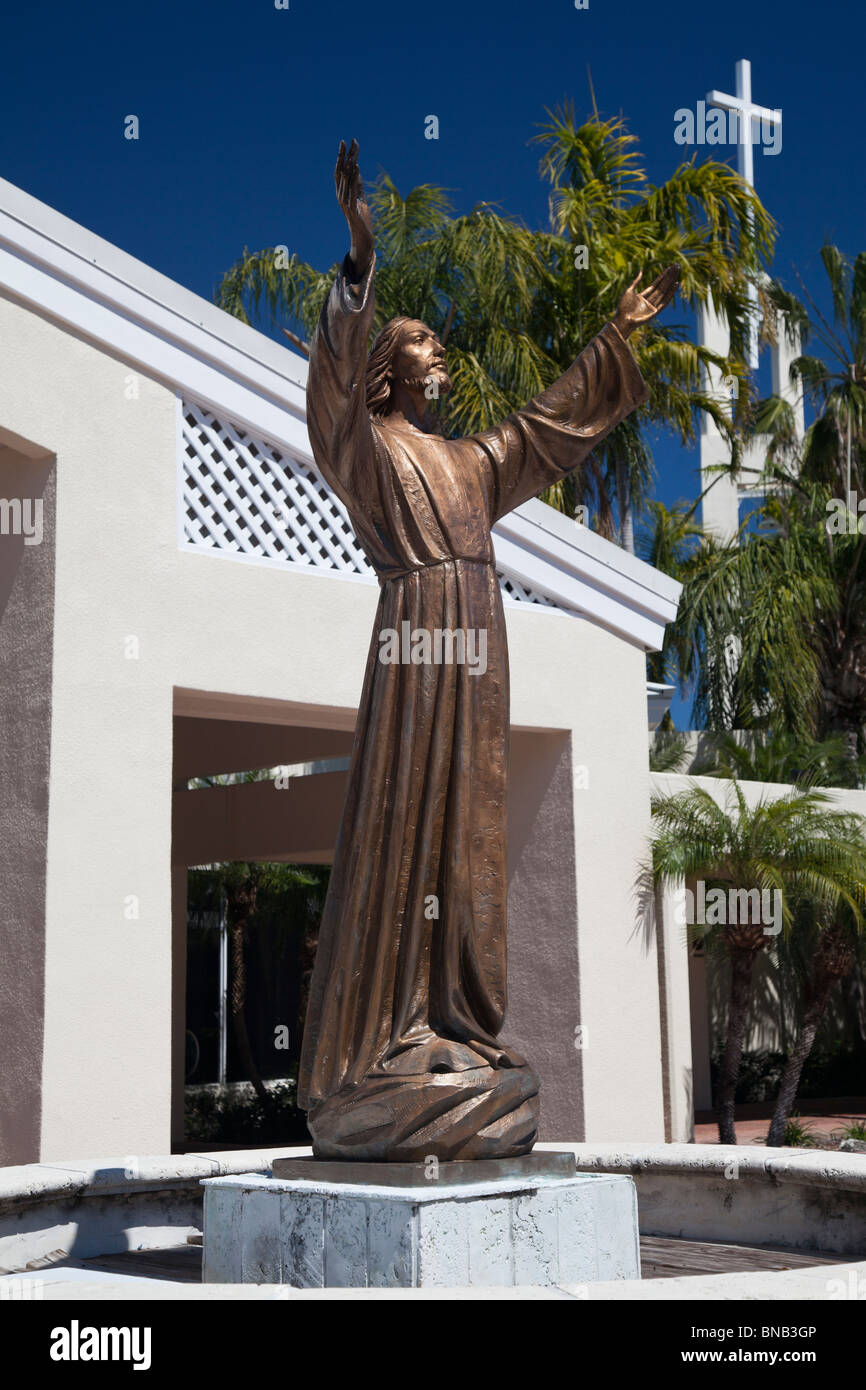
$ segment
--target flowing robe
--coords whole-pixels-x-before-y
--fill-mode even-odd
[[[452,441],[367,412],[364,379],[373,311],[372,270],[356,285],[345,262],[324,307],[310,356],[307,421],[316,464],[349,511],[356,534],[379,578],[380,595],[357,722],[347,793],[311,985],[299,1080],[299,1103],[307,1110],[315,1149],[322,1157],[503,1156],[532,1146],[539,1084],[522,1057],[497,1040],[506,1008],[506,789],[509,718],[509,680],[504,612],[490,535],[495,521],[569,472],[647,393],[630,348],[609,323],[557,382],[494,429]],[[402,631],[486,633],[486,669],[456,662],[384,663],[379,635]]]

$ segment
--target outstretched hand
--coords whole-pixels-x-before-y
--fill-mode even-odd
[[[358,162],[359,146],[357,140],[353,139],[347,151],[345,140],[341,141],[335,171],[335,183],[338,202],[346,218],[351,238],[350,257],[359,278],[366,273],[372,260],[374,248],[374,236],[372,216],[366,201],[364,186]]]
[[[644,292],[638,289],[641,277],[640,272],[625,291],[619,303],[613,322],[625,339],[636,327],[652,320],[672,299],[680,282],[680,268],[676,265],[666,268]]]

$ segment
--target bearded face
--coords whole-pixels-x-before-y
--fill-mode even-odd
[[[392,361],[392,376],[394,380],[410,387],[425,388],[434,383],[440,396],[450,391],[452,383],[447,370],[444,349],[435,333],[421,321],[410,320],[403,326]]]

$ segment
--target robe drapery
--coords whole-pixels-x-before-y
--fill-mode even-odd
[[[317,467],[348,509],[358,539],[379,579],[380,594],[357,723],[346,796],[312,978],[299,1078],[299,1102],[308,1114],[316,1152],[323,1157],[389,1158],[506,1156],[532,1148],[537,1120],[538,1080],[522,1057],[497,1039],[506,1009],[506,792],[509,716],[509,676],[504,613],[491,536],[495,521],[573,469],[647,393],[632,353],[616,328],[609,323],[553,385],[494,429],[453,441],[367,411],[364,379],[373,313],[373,268],[355,285],[347,259],[326,300],[312,347],[307,396],[309,433]],[[382,661],[381,633],[465,632],[486,637],[486,669],[459,661]]]

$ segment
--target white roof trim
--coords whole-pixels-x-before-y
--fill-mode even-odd
[[[647,650],[658,650],[663,640],[665,625],[676,616],[681,584],[535,498],[501,520],[494,530],[497,558],[501,567],[528,587],[597,622]]]
[[[210,406],[307,463],[314,463],[304,420],[307,361],[5,181],[0,179],[0,287],[171,384],[177,391]],[[676,582],[535,499],[500,521],[494,530],[499,568],[530,588],[650,651],[661,646],[665,624],[675,616],[680,587]],[[533,604],[535,613],[550,611]]]

